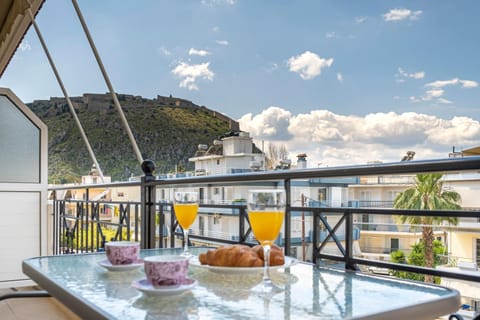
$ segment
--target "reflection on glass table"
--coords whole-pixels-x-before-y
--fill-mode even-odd
[[[455,312],[460,307],[460,297],[457,291],[437,286],[334,269],[321,268],[305,263],[294,264],[287,268],[272,270],[270,275],[273,282],[286,288],[279,293],[260,297],[250,289],[262,281],[262,273],[246,273],[238,274],[213,272],[208,269],[190,266],[189,277],[198,281],[196,285],[180,294],[155,296],[148,295],[134,288],[131,283],[146,278],[143,267],[126,272],[111,272],[97,264],[105,258],[105,253],[91,254],[31,258],[23,262],[23,271],[51,294],[83,318],[94,319],[223,319],[232,318],[255,319],[429,319]],[[141,258],[152,255],[171,254],[181,254],[183,249],[153,249],[141,251]],[[190,252],[195,255],[208,250],[206,248],[191,247]]]

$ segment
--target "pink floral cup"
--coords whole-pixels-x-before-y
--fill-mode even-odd
[[[131,264],[138,261],[139,257],[140,245],[138,242],[122,241],[113,241],[105,244],[107,258],[112,265],[122,265]]]
[[[188,269],[188,257],[173,255],[161,255],[159,256],[152,256],[144,258],[144,269],[148,280],[154,287],[176,285],[186,284],[190,282],[187,277]]]

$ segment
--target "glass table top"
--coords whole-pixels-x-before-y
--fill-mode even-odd
[[[317,267],[306,263],[298,263],[285,268],[272,270],[271,275],[272,281],[286,290],[271,296],[252,292],[251,288],[263,281],[261,272],[252,273],[212,272],[209,268],[190,266],[189,277],[198,281],[195,286],[181,293],[175,292],[159,295],[152,295],[138,290],[131,285],[146,278],[142,265],[124,272],[115,272],[99,265],[107,258],[103,252],[98,254],[70,255],[32,258],[24,261],[23,266],[24,272],[68,307],[82,316],[94,316],[98,318],[121,319],[303,319],[362,319],[401,318],[429,319],[456,311],[461,303],[458,292],[442,287],[384,277],[375,276],[354,272]],[[151,249],[141,251],[141,257],[165,254],[180,253],[182,249]],[[192,253],[198,254],[208,249],[191,247]]]

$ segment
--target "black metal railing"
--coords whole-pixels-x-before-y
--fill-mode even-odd
[[[287,194],[287,206],[285,215],[282,245],[287,256],[292,252],[292,216],[309,215],[313,218],[313,223],[311,240],[313,248],[310,260],[318,264],[328,260],[345,263],[345,268],[355,270],[360,265],[392,269],[479,282],[480,275],[461,273],[359,258],[353,255],[354,227],[354,215],[397,215],[472,218],[480,218],[480,211],[474,210],[441,211],[405,210],[386,208],[332,207],[309,207],[292,205],[292,188],[297,180],[308,180],[322,178],[334,179],[335,178],[411,174],[433,172],[448,172],[471,171],[480,172],[480,157],[463,158],[365,165],[292,170],[288,170],[168,179],[156,179],[153,175],[153,163],[146,161],[142,167],[145,173],[140,182],[131,183],[51,188],[52,191],[67,189],[91,189],[133,186],[140,189],[140,201],[131,203],[113,203],[123,208],[115,222],[101,220],[102,201],[89,201],[88,196],[83,200],[53,199],[54,229],[54,254],[82,252],[87,249],[101,250],[105,241],[122,239],[123,235],[140,242],[143,248],[175,246],[177,237],[181,238],[170,201],[158,198],[158,190],[172,190],[176,188],[206,188],[222,186],[233,186],[241,188],[258,187],[277,187],[284,188]],[[251,230],[244,204],[217,204],[206,201],[200,207],[210,209],[214,212],[219,209],[232,209],[232,215],[238,219],[238,234],[230,239],[216,238],[195,233],[189,238],[193,241],[200,241],[220,243],[244,243],[251,244]],[[110,239],[100,232],[92,232],[94,228],[102,226],[112,225],[121,230]],[[324,253],[327,243],[334,243],[340,254]],[[96,244],[78,247],[78,243],[84,243],[85,239],[96,239]],[[69,213],[67,209],[75,203],[75,214]],[[337,217],[334,224],[327,217]],[[320,232],[326,232],[327,236],[320,237]],[[133,216],[129,210],[134,210]],[[77,245],[72,247],[72,241]],[[131,215],[135,221],[131,222]]]

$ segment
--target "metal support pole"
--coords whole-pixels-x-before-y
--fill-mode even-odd
[[[121,119],[121,121],[126,131],[136,155],[136,157],[140,164],[144,163],[143,162],[143,158],[140,151],[138,146],[121,107],[116,94],[111,83],[108,75],[105,69],[92,37],[91,36],[80,9],[76,0],[72,0],[73,5],[78,16],[87,38],[89,42],[91,48],[94,54],[107,86],[109,90],[113,100],[114,104]]]
[[[145,249],[154,248],[155,246],[155,238],[156,196],[156,186],[147,185],[147,182],[153,181],[155,178],[153,175],[155,168],[154,162],[150,160],[145,160],[142,164],[142,169],[145,174],[142,178],[141,183],[141,201],[142,205],[141,216],[141,248]]]
[[[70,99],[59,74],[54,63],[38,26],[32,13],[30,8],[26,11],[28,11],[33,25],[41,44],[46,55],[60,87],[62,91],[74,120],[79,130],[83,140],[86,146],[91,159],[97,168],[102,182],[103,183],[105,182],[102,170],[96,158],[92,148],[75,111],[73,104]]]

